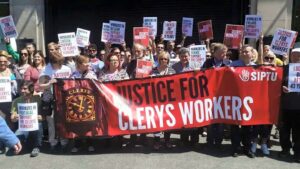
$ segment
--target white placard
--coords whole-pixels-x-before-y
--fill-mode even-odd
[[[109,41],[110,39],[110,24],[108,23],[102,23],[102,29],[101,38],[101,42],[104,42],[105,43]]]
[[[110,42],[113,44],[122,44],[125,40],[125,31],[126,23],[124,22],[110,20],[109,22],[110,24]]]
[[[62,54],[65,57],[76,56],[80,53],[78,53],[78,48],[76,40],[76,37],[74,32],[69,32],[71,33],[62,33],[58,34],[59,43]]]
[[[18,107],[19,123],[19,130],[22,131],[35,131],[39,129],[38,122],[38,107],[37,103],[18,103]]]
[[[278,28],[275,33],[271,44],[271,51],[272,51],[276,54],[283,55],[287,54],[290,48],[291,48],[295,41],[298,33],[294,31],[284,29],[280,28]]]
[[[6,102],[10,102],[12,101],[11,90],[11,82],[10,77],[0,77],[0,103]]]
[[[177,22],[175,21],[164,21],[163,28],[163,36],[164,40],[171,41],[175,41],[176,39],[176,28]]]
[[[245,19],[244,36],[246,38],[253,38],[258,39],[260,35],[260,34],[262,31],[262,17],[257,15],[246,15]]]
[[[198,69],[200,69],[206,60],[206,46],[204,45],[195,45],[190,47],[190,59],[189,63],[191,67]]]
[[[76,33],[76,37],[77,45],[80,47],[84,47],[89,45],[90,31],[88,30],[83,29],[79,28],[78,27]]]
[[[193,18],[191,18],[183,17],[182,20],[182,33],[183,35],[192,37],[193,31]]]
[[[290,63],[289,65],[289,69],[288,84],[288,88],[290,92],[300,92],[300,63]]]
[[[12,38],[16,38],[18,35],[17,30],[14,23],[12,16],[8,16],[0,18],[0,24],[4,37]]]
[[[149,35],[152,37],[156,37],[157,33],[157,17],[143,17],[143,27],[146,27],[150,28]]]

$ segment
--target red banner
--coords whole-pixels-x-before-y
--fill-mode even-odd
[[[242,125],[272,124],[277,122],[278,116],[281,91],[282,72],[282,68],[266,67],[255,68],[249,67],[241,67],[237,68],[227,67],[200,71],[196,71],[160,77],[130,80],[106,83],[90,80],[65,80],[61,83],[55,85],[56,106],[57,110],[55,116],[57,128],[60,135],[68,138],[72,138],[78,136],[92,136],[121,135],[137,133],[148,133],[176,129],[200,127],[215,123],[237,124]]]

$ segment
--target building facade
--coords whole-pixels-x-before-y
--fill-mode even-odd
[[[263,32],[265,36],[272,36],[276,28],[280,28],[291,29],[300,32],[300,2],[297,0],[229,0],[225,1],[213,0],[191,0],[187,1],[183,0],[174,1],[164,0],[157,1],[149,0],[126,0],[122,1],[112,0],[108,1],[104,0],[90,0],[86,1],[80,0],[74,0],[70,1],[64,0],[0,0],[0,16],[12,15],[14,19],[19,35],[17,39],[18,47],[26,42],[31,41],[36,43],[38,49],[44,50],[47,43],[51,41],[57,41],[57,34],[67,32],[75,32],[77,27],[85,29],[91,30],[91,34],[90,41],[100,45],[102,22],[107,22],[110,20],[117,20],[126,22],[126,39],[127,43],[132,42],[132,27],[142,25],[142,20],[143,16],[158,16],[158,34],[162,33],[162,24],[164,20],[177,20],[177,41],[180,41],[181,33],[181,21],[182,17],[194,17],[194,25],[193,38],[188,38],[186,43],[193,42],[199,42],[195,23],[202,20],[213,19],[214,41],[222,41],[225,28],[225,24],[243,24],[245,15],[250,14],[257,14],[263,16]],[[1,40],[2,47],[3,49],[3,40]]]

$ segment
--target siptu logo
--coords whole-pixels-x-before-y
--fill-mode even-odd
[[[249,71],[248,71],[244,69],[244,71],[243,69],[240,75],[239,73],[239,77],[240,77],[242,81],[249,81],[250,77],[250,75]]]

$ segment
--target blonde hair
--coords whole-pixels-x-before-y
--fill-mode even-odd
[[[160,59],[164,57],[167,57],[168,59],[168,64],[170,60],[170,54],[168,52],[164,51],[160,52],[162,53],[159,53],[157,57],[158,57],[158,61],[160,62]]]

